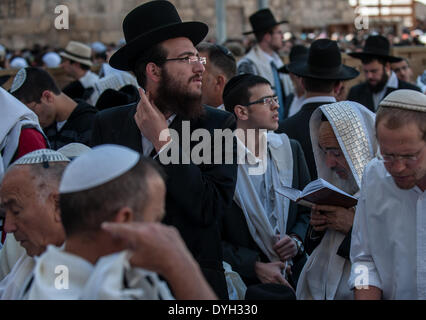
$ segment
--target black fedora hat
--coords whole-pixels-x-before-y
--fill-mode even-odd
[[[374,35],[367,38],[362,52],[352,52],[348,54],[353,57],[359,59],[374,57],[380,58],[385,60],[389,62],[398,62],[402,60],[402,58],[393,56],[390,55],[390,44],[387,38],[383,36],[379,35]]]
[[[247,35],[249,34],[267,30],[275,26],[281,24],[289,22],[285,20],[277,22],[275,18],[270,9],[266,8],[267,9],[262,9],[256,12],[249,17],[249,20],[253,30],[248,32],[244,32],[243,35]]]
[[[123,30],[126,42],[126,45],[119,49],[111,58],[109,63],[113,67],[120,70],[128,71],[133,69],[136,62],[141,53],[154,45],[166,40],[179,37],[184,37],[188,38],[193,42],[194,46],[203,40],[208,32],[208,26],[201,22],[183,22],[173,4],[168,1],[158,0],[145,3],[134,9],[126,16],[123,22]]]
[[[320,39],[313,42],[310,47],[307,60],[303,62],[294,62],[289,64],[288,68],[290,72],[304,78],[309,78],[329,80],[348,80],[356,77],[360,74],[356,69],[342,64],[341,54],[336,41],[333,41],[329,39]]]
[[[303,45],[294,45],[291,50],[289,56],[289,61],[290,63],[295,62],[303,62],[307,60],[309,51],[308,48]],[[284,73],[289,73],[288,66],[290,64],[285,64],[284,66],[278,69],[279,72]]]

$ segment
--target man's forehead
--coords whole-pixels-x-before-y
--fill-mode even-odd
[[[170,56],[172,54],[179,55],[185,52],[190,52],[194,54],[198,53],[197,49],[195,48],[192,42],[189,38],[183,37],[177,37],[179,38],[174,38],[163,41],[161,44],[164,49],[166,49]]]
[[[329,147],[331,147],[331,146],[340,148],[340,147],[333,129],[329,121],[322,121],[319,128],[318,135],[318,140],[319,144]]]

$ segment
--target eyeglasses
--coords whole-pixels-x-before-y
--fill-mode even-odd
[[[395,155],[383,154],[385,155],[379,154],[377,157],[377,159],[387,164],[392,164],[396,161],[399,160],[403,162],[407,165],[414,165],[420,158],[420,154],[422,151],[421,149],[420,151],[414,154],[410,155]]]
[[[251,105],[263,103],[265,105],[273,106],[275,105],[279,105],[279,101],[277,96],[274,96],[270,97],[265,97],[255,101],[251,102],[246,105],[247,107]]]
[[[340,149],[334,148],[327,148],[325,149],[320,146],[319,145],[319,149],[326,155],[330,154],[331,155],[336,158],[341,157],[342,155],[342,151]]]
[[[217,44],[215,44],[215,47],[228,58],[232,60],[233,61],[235,61],[235,58],[231,52],[227,47]]]
[[[175,58],[167,59],[163,60],[166,62],[169,61],[185,61],[189,64],[191,65],[192,64],[201,63],[199,64],[205,65],[206,63],[206,59],[205,57],[191,56],[189,57]]]

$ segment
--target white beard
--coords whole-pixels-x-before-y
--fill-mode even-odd
[[[331,183],[348,194],[353,195],[360,190],[354,178],[352,172],[347,180],[345,180],[339,177],[337,173],[334,170],[332,173],[332,177],[331,181],[328,181]]]

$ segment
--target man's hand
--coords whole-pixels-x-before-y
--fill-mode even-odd
[[[276,283],[286,285],[294,290],[284,277],[282,274],[282,270],[285,268],[285,264],[279,261],[277,262],[264,263],[262,262],[256,262],[255,267],[255,271],[258,278],[262,283]]]
[[[139,92],[141,98],[137,106],[136,112],[134,118],[139,129],[144,137],[145,137],[153,144],[156,151],[159,152],[163,146],[169,142],[171,138],[168,129],[168,125],[164,115],[158,109],[151,98],[149,92],[145,94],[143,89],[139,88]],[[164,141],[160,141],[160,135],[163,131],[162,137],[165,137]]]
[[[280,239],[278,238],[276,243],[274,244],[273,248],[280,258],[280,260],[284,262],[296,256],[298,251],[296,242],[290,237],[286,235]]]
[[[355,213],[355,208],[346,209],[342,207],[322,205],[316,205],[315,209],[322,212],[325,220],[325,224],[327,228],[331,228],[344,234],[348,234],[352,227]]]
[[[316,206],[314,206],[311,211],[311,218],[310,223],[315,231],[320,232],[325,231],[327,228],[327,220],[325,216],[318,210],[317,211]]]

